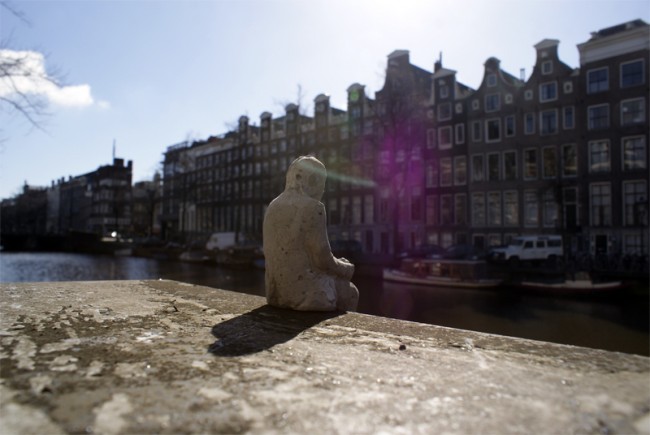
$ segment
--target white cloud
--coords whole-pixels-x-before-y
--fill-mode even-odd
[[[73,107],[82,108],[96,105],[102,108],[108,108],[109,104],[104,101],[96,102],[92,95],[90,85],[86,84],[65,86],[61,84],[53,77],[49,75],[46,69],[44,56],[40,53],[32,51],[16,51],[3,48],[0,52],[0,97],[9,97],[18,93],[42,97],[49,103],[63,107]]]

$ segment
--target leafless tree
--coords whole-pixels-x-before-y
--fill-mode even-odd
[[[11,50],[9,41],[0,40],[0,111],[8,113],[12,115],[16,114],[25,119],[35,129],[44,130],[44,121],[48,114],[47,110],[48,102],[45,97],[35,92],[31,92],[27,89],[35,88],[44,83],[51,83],[60,86],[55,74],[48,73],[43,69],[33,68],[33,52]],[[9,1],[0,1],[0,12],[5,11],[14,16],[27,25],[30,25],[24,13],[18,9]]]

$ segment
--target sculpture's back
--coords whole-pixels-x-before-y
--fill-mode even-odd
[[[324,207],[320,200],[324,190],[326,174],[324,165],[312,157],[300,157],[293,162],[288,170],[285,191],[270,203],[265,215],[263,233],[266,264],[266,293],[268,303],[275,306],[303,310],[328,311],[338,309],[355,310],[358,298],[358,290],[349,282],[355,267],[346,260],[333,258],[326,233],[326,216]]]

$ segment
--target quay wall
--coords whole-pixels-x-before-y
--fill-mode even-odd
[[[0,434],[49,433],[381,433],[650,433],[650,359],[640,356],[506,337],[353,313],[311,313],[282,310],[267,306],[264,298],[173,281],[155,280],[0,284]]]

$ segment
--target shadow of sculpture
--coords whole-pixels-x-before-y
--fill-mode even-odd
[[[269,305],[265,305],[221,323],[212,326],[212,333],[217,340],[208,347],[209,352],[217,356],[240,356],[252,354],[269,349],[278,344],[285,343],[304,331],[326,320],[331,319],[343,314],[343,312],[307,312],[276,308]]]

